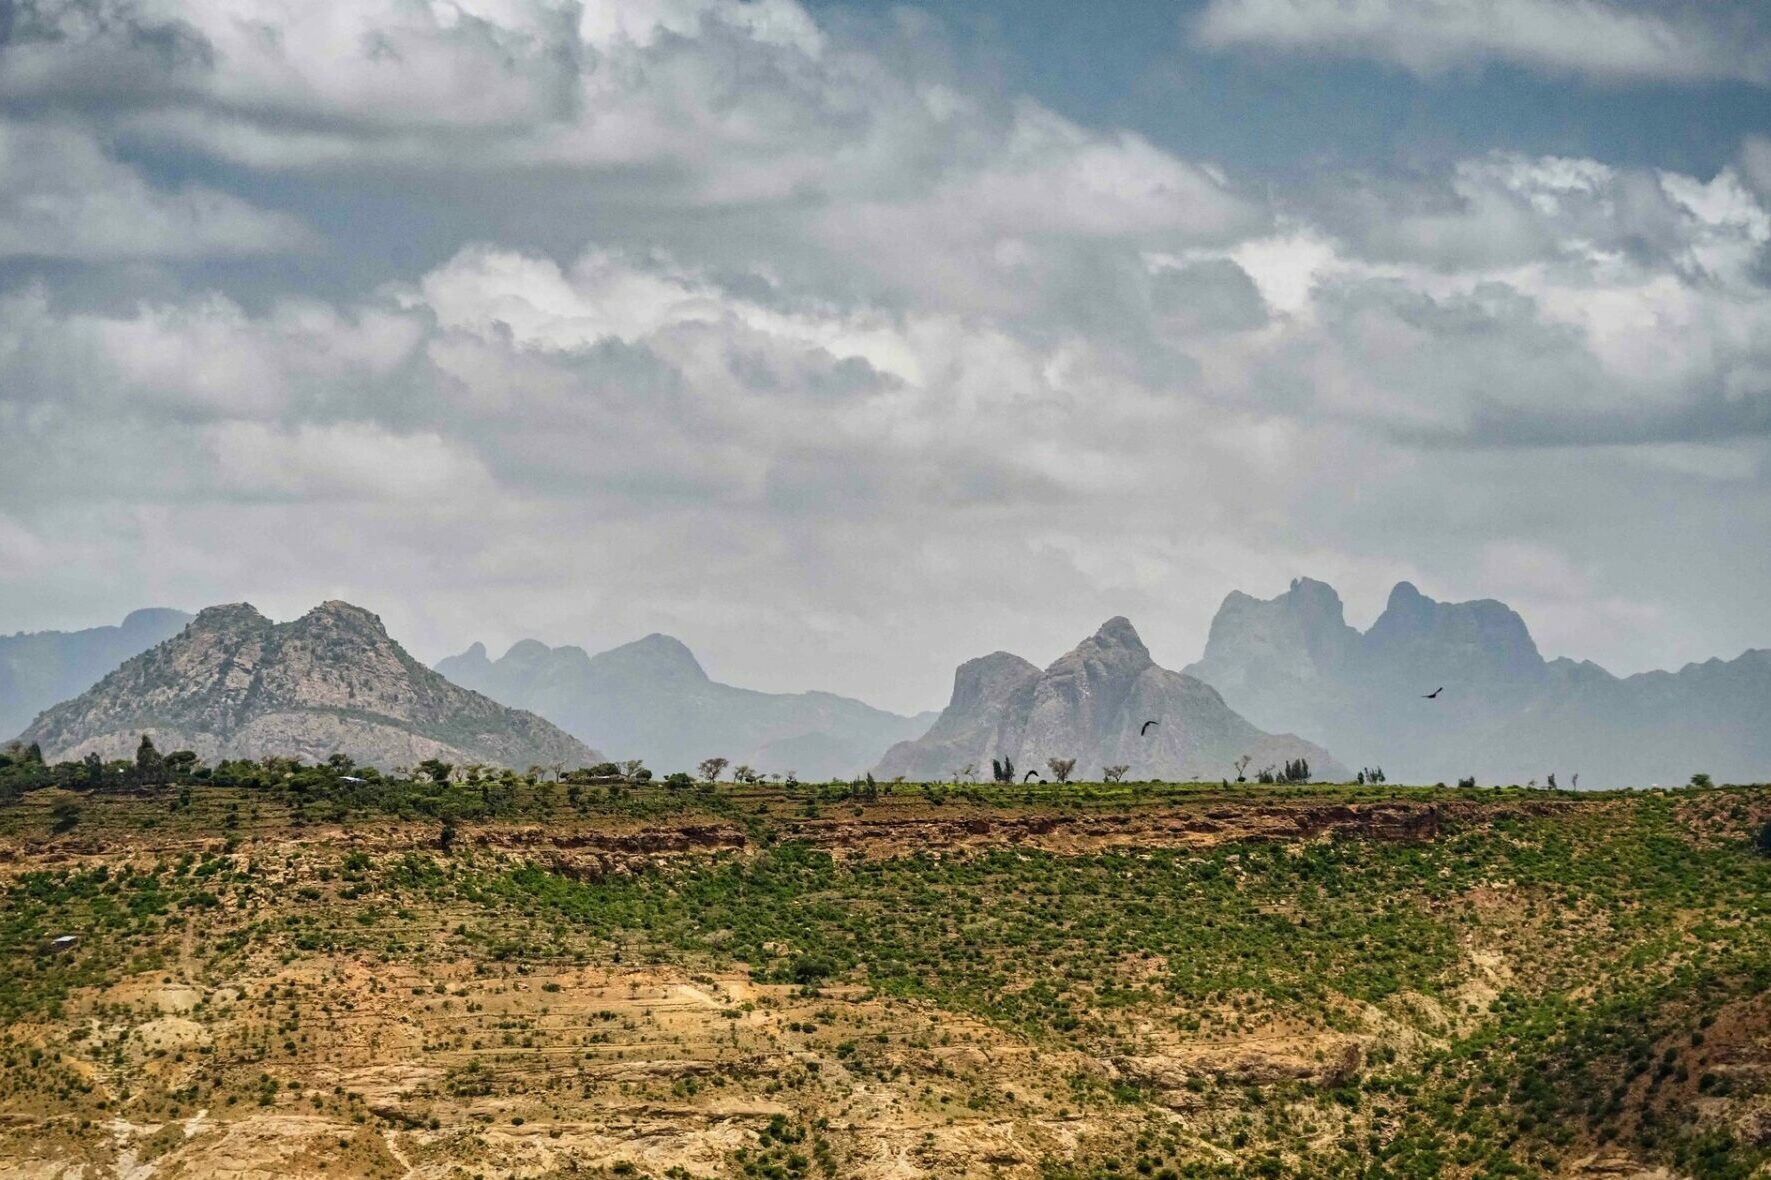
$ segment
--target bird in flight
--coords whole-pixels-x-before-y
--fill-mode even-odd
[[[1153,719],[1145,721],[1140,729],[1140,736],[1146,736],[1149,728],[1160,724],[1159,719]]]
[[[1443,690],[1443,686],[1440,686],[1432,692],[1427,694],[1423,694],[1423,699],[1436,699]]]
[[[1024,783],[1038,777],[1043,783],[1043,780],[1036,771],[1029,770],[1023,780]]]

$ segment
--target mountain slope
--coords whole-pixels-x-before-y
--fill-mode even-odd
[[[886,753],[875,774],[926,780],[946,778],[968,764],[984,769],[993,758],[1010,757],[1021,771],[1044,771],[1047,758],[1076,758],[1078,777],[1096,778],[1105,765],[1127,765],[1132,779],[1198,780],[1234,776],[1234,760],[1247,754],[1252,771],[1301,757],[1309,761],[1318,778],[1338,777],[1345,772],[1324,749],[1291,736],[1264,733],[1229,708],[1216,690],[1195,678],[1158,667],[1128,620],[1116,618],[1044,670],[1003,651],[960,665],[951,702],[924,738],[899,743]],[[1159,721],[1144,734],[1144,721]]]
[[[853,774],[873,763],[890,744],[924,731],[931,717],[902,717],[848,698],[820,692],[772,694],[712,682],[688,648],[673,637],[655,634],[592,657],[576,646],[550,648],[535,640],[522,640],[495,662],[477,642],[462,654],[439,662],[436,669],[448,678],[511,705],[526,708],[622,758],[641,758],[660,772],[694,768],[702,759],[718,755],[765,772],[795,772],[808,780]]]
[[[206,608],[180,635],[128,661],[86,692],[41,714],[22,736],[41,745],[50,760],[77,758],[94,751],[106,757],[132,755],[141,733],[151,733],[160,749],[189,748],[207,760],[297,755],[318,760],[340,751],[365,764],[410,765],[427,758],[523,767],[536,763],[575,766],[599,761],[597,753],[534,715],[512,710],[453,684],[416,661],[388,637],[376,615],[345,603],[328,601],[296,621],[276,625],[247,604]]]
[[[1364,764],[1382,764],[1392,778],[1431,782],[1471,774],[1485,782],[1523,782],[1555,772],[1564,786],[1579,772],[1583,786],[1622,786],[1680,782],[1700,769],[1722,780],[1753,781],[1771,777],[1771,651],[1749,651],[1738,658],[1619,678],[1593,663],[1543,659],[1522,617],[1499,601],[1436,602],[1405,581],[1395,587],[1381,616],[1366,633],[1345,624],[1338,594],[1324,583],[1298,578],[1285,593],[1267,601],[1230,593],[1214,620],[1204,655],[1185,670],[1220,689],[1229,703],[1259,725],[1292,729]],[[1437,701],[1422,696],[1443,684],[1445,691]]]
[[[152,607],[130,613],[120,626],[105,626],[70,632],[51,631],[0,636],[0,738],[17,734],[43,709],[85,691],[120,663],[177,634],[193,617],[182,611]]]

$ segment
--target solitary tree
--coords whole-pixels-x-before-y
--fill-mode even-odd
[[[699,773],[701,778],[710,783],[717,781],[728,764],[728,759],[721,757],[711,757],[702,761],[699,765]]]
[[[1104,766],[1102,770],[1103,781],[1109,783],[1117,783],[1122,781],[1124,775],[1129,769],[1129,765],[1125,764]]]
[[[1237,771],[1237,782],[1246,782],[1246,768],[1252,760],[1252,756],[1248,754],[1244,754],[1234,761],[1233,765]]]
[[[960,769],[960,774],[964,777],[967,782],[975,782],[978,774],[978,765],[974,762],[969,762]]]
[[[629,780],[639,780],[641,770],[645,770],[642,759],[629,759],[621,763],[622,773]]]
[[[1047,762],[1048,768],[1058,783],[1067,783],[1076,763],[1076,759],[1049,758]]]
[[[149,735],[143,734],[136,754],[135,767],[137,781],[144,785],[152,785],[164,782],[166,778],[163,759],[155,747]]]
[[[1000,759],[992,758],[993,781],[1000,783],[1011,783],[1015,781],[1015,769],[1011,758],[1005,756]]]
[[[733,778],[735,782],[746,784],[755,783],[760,777],[756,771],[748,765],[741,764],[733,769]]]

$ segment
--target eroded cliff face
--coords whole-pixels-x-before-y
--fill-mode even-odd
[[[579,765],[598,761],[595,751],[541,719],[452,684],[415,660],[388,636],[377,615],[343,602],[327,602],[290,624],[274,624],[248,604],[206,608],[180,635],[126,662],[88,691],[41,714],[26,732],[51,759],[78,758],[93,751],[107,758],[131,755],[144,732],[164,751],[189,748],[207,760],[278,755],[321,759],[341,752],[362,763],[384,766],[410,765],[427,758],[525,767],[533,763]]]
[[[1047,758],[1075,758],[1077,778],[1098,778],[1104,766],[1125,764],[1132,779],[1190,780],[1235,777],[1234,761],[1247,754],[1253,769],[1306,758],[1319,778],[1344,773],[1323,748],[1290,736],[1265,733],[1231,710],[1215,690],[1195,678],[1158,667],[1129,621],[1118,616],[1044,670],[1005,652],[968,662],[957,671],[951,703],[925,737],[892,747],[874,773],[882,776],[933,779],[949,777],[968,763],[985,769],[992,758],[1011,757],[1021,771],[1044,771]],[[1159,722],[1145,731],[1145,721]]]

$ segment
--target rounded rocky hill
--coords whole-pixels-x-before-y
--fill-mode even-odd
[[[290,623],[273,623],[247,603],[212,607],[201,612],[181,634],[127,661],[84,694],[43,712],[22,737],[39,743],[50,759],[128,756],[146,732],[162,750],[190,749],[206,760],[294,755],[317,760],[341,752],[362,763],[386,767],[410,765],[427,758],[522,767],[534,764],[578,766],[600,761],[598,753],[541,718],[460,687],[421,664],[390,638],[377,615],[347,603],[330,600]]]

